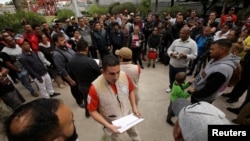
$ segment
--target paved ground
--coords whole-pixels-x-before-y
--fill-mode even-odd
[[[155,69],[151,68],[146,68],[142,70],[142,72],[139,84],[140,89],[139,90],[140,97],[139,108],[145,120],[137,126],[143,140],[144,141],[173,141],[172,132],[173,128],[165,122],[167,112],[167,108],[169,104],[169,93],[166,93],[165,90],[169,84],[168,73],[168,67],[158,63]],[[55,84],[55,92],[60,92],[61,94],[58,98],[63,100],[71,109],[73,112],[77,131],[79,135],[80,141],[103,141],[104,133],[100,124],[96,122],[91,118],[87,119],[84,115],[84,109],[79,108],[75,103],[73,98],[70,93],[69,86],[63,89],[58,89]],[[246,94],[245,93],[238,103],[233,104],[229,104],[225,102],[226,99],[222,97],[218,97],[218,99],[213,103],[228,115],[227,116],[230,120],[236,118],[236,115],[227,112],[226,107],[230,106],[235,107],[239,106],[243,101]],[[34,99],[21,84],[18,84],[17,87],[21,92],[27,101],[33,100]],[[126,133],[123,136],[124,141],[130,141]],[[0,141],[5,141],[4,140],[0,135]],[[230,92],[231,88],[228,88],[225,90]],[[177,120],[173,117],[173,121]],[[188,79],[192,79],[189,76]],[[146,61],[145,64],[146,67]]]

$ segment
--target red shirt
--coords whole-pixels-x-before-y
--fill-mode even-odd
[[[221,22],[220,20],[222,26],[223,25],[224,25],[226,21],[226,19],[228,15],[229,14],[225,15],[224,14],[221,18]],[[231,15],[232,18],[232,22],[235,23],[236,23],[237,19],[237,16],[234,14]]]
[[[23,37],[28,40],[31,46],[32,50],[36,53],[38,52],[39,48],[39,40],[36,34],[34,33],[28,33],[30,34],[25,33],[24,32]]]
[[[99,101],[97,93],[95,88],[92,84],[89,90],[88,99],[88,104],[87,109],[88,107],[89,112],[92,112],[97,110],[99,106]],[[129,93],[134,90],[134,86],[131,80],[128,76],[127,74],[127,76],[129,84]],[[115,84],[110,84],[115,94],[117,94],[117,89]]]

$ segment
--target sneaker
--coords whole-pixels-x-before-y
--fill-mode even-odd
[[[148,64],[147,67],[150,67],[150,64]]]
[[[169,89],[168,87],[166,90],[167,93],[170,93],[171,91],[170,87]]]
[[[35,91],[32,95],[32,96],[37,97],[40,95],[36,92]]]
[[[174,126],[174,124],[171,119],[169,120],[167,119],[166,121],[169,125]]]
[[[85,108],[85,104],[83,103],[81,104],[79,104],[80,109],[81,108]]]
[[[90,117],[90,115],[87,109],[85,112],[85,117],[88,118]]]
[[[52,93],[54,94],[50,95],[51,98],[57,96],[61,94],[59,93]]]
[[[155,64],[154,63],[152,67],[155,68]]]

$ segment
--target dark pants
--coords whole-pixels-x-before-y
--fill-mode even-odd
[[[242,67],[243,69],[242,71],[241,80],[238,82],[237,83],[233,89],[230,94],[230,98],[235,99],[239,99],[244,93],[247,89],[250,83],[250,73],[249,75],[250,67],[250,52],[249,52],[245,55],[244,60],[242,63]]]
[[[169,65],[169,77],[170,83],[169,88],[173,89],[172,88],[173,83],[175,80],[175,75],[179,72],[185,72],[186,74],[187,67],[180,68],[176,68],[171,65]]]
[[[170,104],[168,108],[167,120],[171,120],[171,118],[175,116],[175,115],[172,109],[172,102],[170,100]]]
[[[75,86],[70,86],[70,89],[73,96],[76,101],[77,104],[79,105],[83,104],[84,99],[82,94],[79,89],[77,85]]]
[[[85,106],[85,116],[87,117],[91,116],[90,115],[87,108],[88,103],[87,100],[89,89],[89,87],[83,87],[79,86],[79,89],[83,97],[84,102]]]
[[[132,48],[132,59],[134,64],[137,64],[137,60],[139,62],[140,66],[144,66],[142,64],[141,51],[141,49],[137,47],[136,48]]]
[[[89,57],[95,59],[97,59],[97,49],[95,47],[91,46],[89,48]]]
[[[113,49],[112,48],[112,52],[115,56],[115,51],[121,49],[122,46],[120,45],[121,46],[116,45],[112,45]]]
[[[74,85],[76,86],[71,86],[69,82],[62,76],[62,79],[69,84],[71,93],[74,98],[75,99],[77,104],[79,105],[83,104],[83,96],[79,89],[78,84]]]

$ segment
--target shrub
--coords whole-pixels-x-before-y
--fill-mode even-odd
[[[123,5],[115,5],[117,6],[113,7],[111,12],[112,14],[119,13],[123,13],[124,8]]]
[[[183,14],[187,12],[186,11],[189,9],[187,7],[175,5],[176,6],[170,7],[168,7],[162,10],[160,13],[166,12],[172,14],[170,15],[175,15],[179,12],[182,12]]]
[[[68,18],[75,15],[73,11],[68,9],[61,9],[63,10],[58,10],[56,13],[56,18],[60,20],[64,21]]]
[[[97,13],[99,15],[107,14],[108,10],[108,8],[104,6],[97,6],[96,4],[92,4],[87,12],[91,15],[94,15],[92,14]]]
[[[250,16],[250,6],[247,7],[249,8],[244,9],[240,9],[237,14],[237,18],[238,18],[237,20],[241,26],[242,23],[243,25],[245,21],[248,16]]]
[[[126,2],[122,4],[124,9],[123,10],[127,9],[129,13],[132,12],[136,12],[136,7],[133,3],[129,2]]]
[[[112,13],[112,9],[116,6],[120,5],[120,2],[115,2],[111,3],[108,7],[108,13]]]
[[[30,12],[21,11],[17,11],[17,12],[13,14],[8,12],[6,12],[0,15],[0,31],[7,27],[13,28],[16,32],[22,32],[23,30],[23,26],[22,28],[21,22],[23,18],[27,20],[31,25],[34,24],[40,24],[45,21],[46,21],[44,17],[36,13]]]

